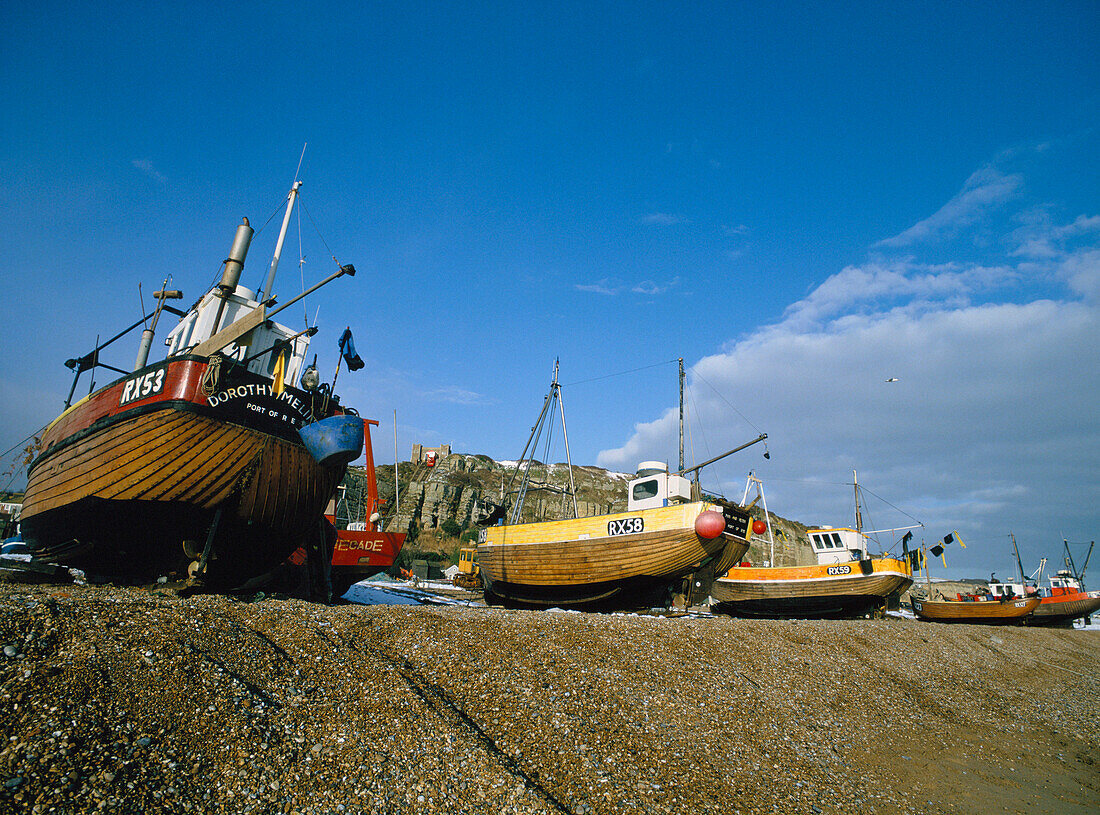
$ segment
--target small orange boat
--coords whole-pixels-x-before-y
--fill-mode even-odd
[[[884,610],[889,596],[902,593],[913,583],[910,561],[887,556],[871,557],[868,552],[870,541],[863,532],[858,479],[854,479],[856,506],[856,528],[820,528],[808,530],[808,536],[818,562],[811,565],[785,567],[738,565],[716,579],[711,587],[712,610],[737,616],[814,618],[821,617],[860,617]],[[749,486],[755,482],[760,500],[764,498],[759,480],[750,474],[745,493],[747,499]],[[760,526],[759,533],[767,530],[767,523],[756,521]]]

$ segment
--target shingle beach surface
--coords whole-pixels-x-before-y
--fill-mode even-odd
[[[169,592],[126,587],[2,585],[0,589],[0,812],[423,813],[888,813],[977,812],[1092,813],[1100,810],[1100,632],[930,624],[897,618],[863,621],[780,621],[516,611],[462,606],[326,606],[270,598],[249,602],[218,596],[177,597]]]

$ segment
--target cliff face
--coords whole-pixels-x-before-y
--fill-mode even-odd
[[[500,504],[505,493],[510,508],[519,484],[514,462],[497,462],[483,455],[452,454],[440,459],[434,467],[402,461],[398,466],[399,506],[394,507],[394,467],[390,465],[375,468],[380,497],[386,501],[383,513],[386,530],[407,532],[414,541],[420,531],[454,528],[473,528],[481,501]],[[572,473],[577,495],[577,514],[582,517],[625,510],[627,505],[626,487],[633,474],[612,472],[599,467],[574,465]],[[565,491],[569,485],[569,469],[565,463],[534,465],[522,516],[523,521],[546,520],[572,517],[572,503]],[[779,566],[806,565],[816,562],[804,525],[769,512],[774,544],[774,563]],[[366,494],[366,470],[352,467],[345,478],[346,496],[337,513],[342,522],[359,519]],[[769,558],[773,547],[767,533],[756,536],[746,560],[758,565]],[[764,520],[763,508],[754,505],[753,517]]]

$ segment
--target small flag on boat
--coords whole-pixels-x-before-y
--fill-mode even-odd
[[[957,542],[961,548],[966,548],[965,543],[961,539],[957,531],[954,531],[943,538],[944,544],[949,544],[953,542]]]
[[[355,350],[352,333],[349,326],[347,327],[340,338],[339,345],[340,351],[347,364],[349,371],[356,371],[366,366]]]
[[[276,359],[273,372],[272,393],[276,395],[281,395],[285,389],[285,368],[286,364],[285,349],[279,348],[276,354]]]
[[[938,557],[942,555],[944,551],[944,547],[938,544],[930,547],[930,551],[932,555]]]

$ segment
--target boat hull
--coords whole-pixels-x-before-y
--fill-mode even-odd
[[[99,573],[146,578],[185,568],[203,549],[217,516],[207,577],[213,585],[233,586],[278,565],[302,544],[321,517],[323,508],[345,470],[345,464],[320,465],[297,438],[297,428],[313,420],[303,392],[275,395],[266,382],[243,371],[210,381],[205,360],[186,358],[151,366],[104,388],[67,411],[48,428],[42,439],[43,451],[29,469],[22,524],[36,559],[53,561]],[[158,381],[147,395],[135,390],[134,382]]]
[[[882,609],[888,596],[905,591],[912,583],[911,573],[904,562],[890,558],[875,558],[851,563],[794,567],[735,567],[714,581],[711,590],[714,610],[736,616],[771,617],[858,617]]]
[[[1075,595],[1048,597],[1041,598],[1040,604],[1025,622],[1030,626],[1051,626],[1070,625],[1073,620],[1089,616],[1100,609],[1100,597],[1092,597],[1082,592]]]
[[[489,599],[536,607],[646,607],[664,602],[678,580],[690,574],[713,570],[715,563],[736,562],[749,548],[748,512],[738,507],[720,507],[704,502],[694,503],[578,519],[494,527],[484,531],[484,539],[477,547],[483,585]],[[707,540],[696,534],[694,526],[697,515],[710,508],[724,512],[727,528],[717,538]]]
[[[914,598],[912,601],[913,609],[919,619],[932,622],[996,625],[1020,625],[1040,605],[1039,598],[1004,600],[967,601],[953,600],[921,600]]]
[[[396,561],[406,537],[405,533],[370,531],[341,530],[336,532],[332,558],[331,577],[333,597],[342,597],[353,584],[392,568]]]

